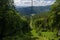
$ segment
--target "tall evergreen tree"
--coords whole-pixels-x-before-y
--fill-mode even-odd
[[[24,33],[25,34],[30,31],[30,28],[28,22],[20,18],[22,17],[17,13],[15,11],[12,6],[13,6],[12,1],[13,0],[0,0],[0,40],[10,40],[10,39],[3,39],[10,36],[11,37],[17,35],[17,34],[21,36],[22,34],[22,37]],[[12,38],[11,40],[14,40]]]
[[[56,1],[52,6],[52,10],[50,11],[54,12],[54,22],[53,26],[57,28],[60,28],[60,18],[59,20],[60,16],[60,0],[56,0]]]

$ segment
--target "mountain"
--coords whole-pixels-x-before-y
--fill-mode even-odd
[[[36,6],[26,7],[22,7],[16,6],[16,10],[20,13],[24,15],[36,14],[46,12],[50,10],[50,7],[51,5],[47,6]]]

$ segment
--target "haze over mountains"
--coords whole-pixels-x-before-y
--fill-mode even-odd
[[[50,6],[56,1],[52,0],[32,0],[34,1],[30,0],[14,0],[14,4],[17,11],[20,13],[25,15],[36,14],[49,11],[50,10]],[[32,4],[32,2],[33,2],[33,3]]]
[[[47,5],[49,6],[36,6],[26,7],[22,7],[16,6],[16,10],[20,13],[22,13],[24,15],[36,14],[49,11],[50,10],[50,6],[52,5]]]

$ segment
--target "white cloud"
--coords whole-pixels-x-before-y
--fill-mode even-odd
[[[50,5],[54,3],[54,1],[48,0],[50,1],[46,0],[33,0],[33,6],[43,6]],[[31,6],[32,2],[31,4],[32,1],[30,0],[14,0],[15,5],[18,6],[25,6],[23,7],[27,6]]]

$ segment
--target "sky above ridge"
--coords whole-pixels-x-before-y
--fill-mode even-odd
[[[51,5],[56,1],[54,0],[33,0],[33,6],[41,6]],[[32,6],[31,3],[32,5],[32,1],[30,0],[14,0],[14,5],[19,6],[25,7],[30,6]]]

